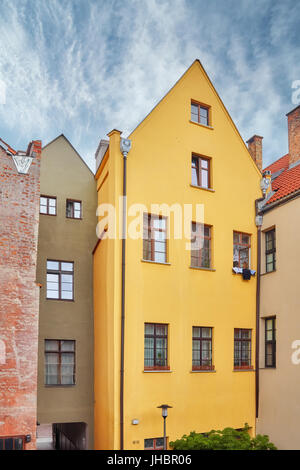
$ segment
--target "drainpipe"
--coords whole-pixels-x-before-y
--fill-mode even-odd
[[[126,250],[126,216],[127,194],[127,156],[131,148],[131,140],[121,138],[120,143],[120,149],[123,156],[123,190],[122,213],[122,267],[121,282],[122,286],[121,291],[121,355],[120,378],[120,450],[124,450],[124,354],[125,322],[125,272]]]
[[[255,384],[256,408],[256,418],[258,418],[259,412],[259,358],[260,346],[259,348],[260,340],[260,289],[261,267],[261,228],[263,221],[263,216],[259,215],[258,204],[260,201],[264,200],[264,198],[256,200],[256,211],[257,241],[257,278],[256,301],[256,346],[255,369]]]

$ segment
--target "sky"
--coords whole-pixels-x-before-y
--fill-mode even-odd
[[[126,138],[195,60],[199,58],[245,141],[256,133],[263,136],[264,167],[288,152],[286,113],[300,103],[300,93],[295,97],[295,82],[300,87],[300,11],[298,2],[294,0],[176,0],[0,0],[0,136],[15,149],[26,150],[29,140],[40,139],[44,145],[62,133],[68,138],[93,171],[95,166],[94,155],[99,142],[114,128],[121,130]]]

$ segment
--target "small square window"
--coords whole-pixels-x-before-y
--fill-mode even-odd
[[[46,215],[50,215],[55,216],[56,214],[56,197],[44,196],[40,196],[40,214]]]
[[[67,218],[80,219],[82,218],[82,202],[80,201],[70,200],[68,199],[66,203],[66,216]]]
[[[191,120],[200,124],[207,126],[209,126],[209,107],[195,102],[191,102]]]

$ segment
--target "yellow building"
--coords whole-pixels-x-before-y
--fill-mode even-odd
[[[114,130],[108,134],[110,141],[101,141],[96,154],[99,214],[98,241],[94,251],[95,367],[95,449],[128,449],[161,448],[164,424],[158,406],[165,403],[171,406],[167,420],[167,437],[169,442],[191,431],[204,432],[225,427],[242,428],[246,422],[255,432],[255,370],[256,277],[247,270],[251,280],[244,280],[241,267],[256,270],[256,247],[255,200],[261,196],[259,185],[261,174],[200,62],[196,60],[175,85],[129,136],[132,146],[127,158],[127,230],[132,233],[136,215],[133,204],[143,204],[141,226],[136,226],[141,236],[129,234],[123,244],[119,234],[122,229],[123,160],[120,148],[121,132]],[[186,211],[184,219],[190,236],[194,229],[192,250],[187,249],[187,235],[180,237],[174,235],[179,225],[173,211],[169,216],[152,209],[151,204],[192,205],[192,214]],[[106,202],[116,209],[116,238],[111,237],[112,230],[101,207]],[[124,309],[122,310],[122,244],[126,249],[125,268]],[[204,230],[200,219],[196,219],[196,204],[204,205]],[[123,369],[121,356],[124,358],[124,377],[119,371]],[[120,342],[124,325],[124,343]]]

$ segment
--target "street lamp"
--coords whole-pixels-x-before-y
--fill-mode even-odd
[[[166,419],[168,415],[168,408],[172,408],[173,407],[166,404],[164,404],[157,407],[162,409],[162,416],[164,420],[164,450],[167,450],[167,446],[166,431]]]

